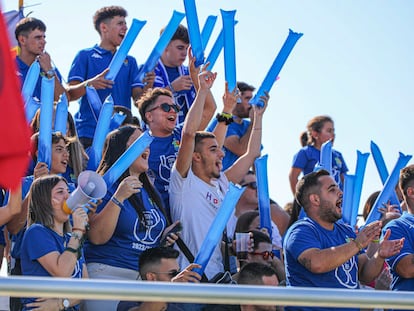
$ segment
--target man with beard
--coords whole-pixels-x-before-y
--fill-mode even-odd
[[[385,258],[398,254],[404,243],[404,238],[396,240],[388,240],[392,231],[387,231],[379,245],[377,252],[369,259],[364,250],[368,244],[379,237],[381,229],[381,222],[377,221],[367,225],[357,235],[350,226],[338,221],[342,216],[342,192],[334,180],[326,170],[322,170],[305,175],[297,184],[295,196],[297,201],[304,209],[308,216],[292,225],[285,236],[284,245],[286,277],[288,286],[339,288],[359,289],[359,281],[368,283],[378,276],[383,267]],[[285,310],[320,310],[323,308],[297,307],[286,307]],[[325,308],[322,310],[338,310],[338,308]]]
[[[225,154],[222,150],[225,134],[227,129],[229,112],[233,110],[237,100],[236,91],[230,92],[226,86],[226,91],[223,97],[223,112],[217,116],[218,123],[213,133],[207,132],[196,132],[202,119],[203,106],[215,78],[211,72],[202,72],[199,76],[199,88],[196,98],[187,115],[182,134],[181,144],[176,161],[171,172],[170,189],[169,188],[171,211],[173,221],[180,220],[183,226],[181,237],[194,256],[199,252],[201,246],[229,188],[229,182],[240,183],[254,161],[260,154],[260,148],[262,133],[262,118],[269,98],[261,97],[265,104],[263,108],[253,107],[255,117],[246,153],[242,156],[228,169],[222,173],[222,160]],[[223,260],[219,244],[215,249],[211,258],[205,269],[206,276],[210,279],[217,273],[223,272]],[[181,255],[180,260],[181,267],[188,266],[188,261]]]

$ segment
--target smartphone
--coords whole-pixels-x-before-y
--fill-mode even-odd
[[[178,233],[182,231],[182,227],[181,223],[176,223],[178,224],[174,226],[168,233],[160,242],[160,246],[166,246],[167,241],[167,237],[172,233]]]

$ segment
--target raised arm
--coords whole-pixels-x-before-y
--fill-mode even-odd
[[[3,206],[0,210],[0,225],[2,225],[6,224],[13,219],[13,217],[17,215],[21,212],[22,208],[22,191],[21,184],[17,189],[11,192],[10,193],[9,201],[6,206]]]
[[[201,131],[205,130],[212,118],[217,107],[214,97],[210,91],[207,95],[205,102],[201,121],[198,130]],[[190,76],[193,82],[195,88],[197,92],[199,88],[198,74],[200,70],[200,67],[195,67],[195,58],[192,54],[191,46],[189,48],[188,52],[189,58],[189,68]],[[204,69],[208,70],[209,63],[204,64]]]
[[[234,183],[238,183],[242,180],[249,169],[253,164],[255,159],[260,156],[261,143],[262,139],[262,128],[263,124],[262,122],[263,116],[267,106],[269,98],[267,93],[266,96],[262,96],[261,98],[265,104],[263,107],[253,106],[252,107],[254,113],[254,117],[251,134],[249,138],[248,147],[246,153],[239,158],[232,166],[225,171],[228,180]]]
[[[176,161],[176,168],[182,177],[186,177],[191,165],[195,142],[195,132],[199,129],[201,122],[206,99],[215,80],[217,74],[208,71],[204,67],[198,76],[199,88],[196,97],[187,114],[184,123],[181,142]]]
[[[246,131],[243,136],[240,137],[236,135],[227,136],[224,142],[224,147],[239,157],[246,153],[248,145],[248,143],[251,133],[253,126],[254,117],[254,113],[253,109],[250,109],[249,114],[251,122],[250,122],[248,127]]]
[[[99,213],[91,215],[90,220],[90,229],[88,233],[88,237],[91,242],[98,245],[106,243],[113,236],[124,201],[128,199],[132,195],[140,191],[142,185],[137,176],[128,176],[120,183],[116,191],[110,200],[106,204],[102,210]]]

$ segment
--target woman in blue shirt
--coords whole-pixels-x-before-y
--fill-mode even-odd
[[[91,216],[89,239],[85,245],[85,255],[90,278],[113,279],[125,279],[136,280],[138,276],[139,257],[144,250],[159,246],[167,225],[167,221],[163,207],[162,200],[147,176],[149,152],[149,147],[141,155],[137,155],[136,159],[117,181],[108,190],[102,202],[98,207],[95,215]],[[131,125],[127,125],[109,133],[105,142],[102,160],[97,170],[99,174],[104,175],[115,162],[142,133],[139,127]],[[119,301],[86,301],[86,310],[115,310]],[[172,239],[168,238],[169,242],[173,243]]]
[[[69,217],[63,210],[63,206],[69,195],[67,180],[57,175],[46,175],[33,181],[30,189],[29,200],[28,227],[24,235],[21,247],[21,255],[22,275],[27,276],[64,277],[78,278],[87,277],[87,273],[82,253],[82,246],[86,230],[85,227],[88,222],[88,216],[82,208],[75,209],[72,214],[73,228],[70,224]],[[79,300],[71,299],[64,299],[22,298],[23,310],[30,310],[34,308],[43,308],[47,306],[48,310],[79,310]]]

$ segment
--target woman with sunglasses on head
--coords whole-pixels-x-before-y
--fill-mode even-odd
[[[168,222],[165,215],[161,198],[147,176],[148,167],[149,149],[148,147],[128,168],[107,192],[95,214],[91,216],[90,229],[85,246],[85,255],[90,278],[111,279],[122,279],[137,280],[139,273],[139,259],[142,252],[149,248],[159,246],[162,239],[174,225],[167,229]],[[106,139],[101,162],[97,170],[99,174],[104,175],[136,139],[140,137],[142,131],[139,127],[132,125],[126,125],[109,133]],[[100,301],[90,300],[85,302],[86,310],[115,310],[119,301]],[[174,233],[166,237],[167,244],[172,244],[177,237]]]
[[[70,224],[69,217],[63,210],[63,206],[69,195],[68,184],[63,177],[56,175],[46,175],[35,180],[31,186],[29,194],[29,201],[28,226],[23,238],[21,249],[21,259],[23,276],[61,277],[82,278],[88,277],[82,253],[82,248],[88,217],[85,211],[81,208],[75,209],[72,214],[73,228]],[[79,310],[79,300],[73,299],[66,299],[22,298],[23,310]]]

